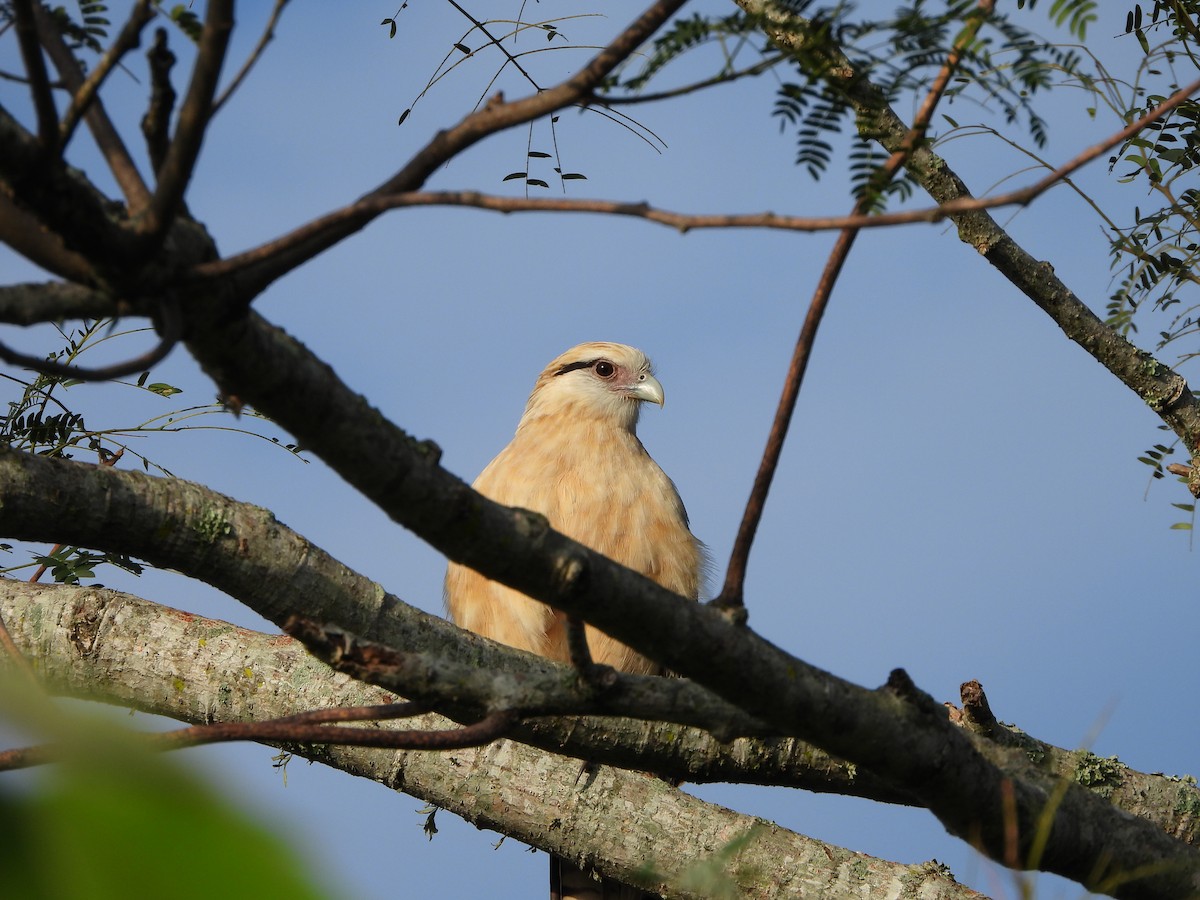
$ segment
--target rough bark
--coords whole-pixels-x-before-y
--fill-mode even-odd
[[[720,880],[742,897],[885,898],[916,897],[951,900],[981,897],[946,875],[936,864],[899,865],[817,842],[765,821],[698,800],[658,779],[605,766],[582,780],[578,761],[500,740],[484,747],[445,753],[388,751],[324,746],[294,749],[304,756],[423,799],[473,822],[674,899],[710,896],[713,884],[702,873],[716,862]],[[108,590],[0,581],[0,612],[53,691],[123,705],[193,723],[266,719],[316,708],[392,702],[395,696],[330,671],[289,638],[261,634]],[[420,721],[425,728],[445,728],[452,723],[430,714]]]

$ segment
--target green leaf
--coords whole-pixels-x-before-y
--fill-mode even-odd
[[[501,181],[508,181],[517,179],[526,178],[529,173],[522,171],[520,172],[514,172],[507,175]]]
[[[0,789],[0,821],[5,822],[5,839],[0,844],[0,863],[6,896],[28,898],[86,897],[95,900],[118,900],[130,897],[165,897],[188,900],[221,896],[226,898],[281,897],[315,900],[322,895],[303,875],[305,867],[275,836],[221,799],[216,785],[204,785],[166,758],[150,754],[126,734],[112,735],[112,725],[88,715],[86,729],[81,718],[67,725],[58,738],[72,748],[63,762],[40,771],[30,790]],[[136,848],[136,864],[131,865],[130,848]]]
[[[549,187],[548,183],[540,179],[535,179],[531,178],[526,181],[527,185],[536,186],[547,188]]]
[[[533,158],[550,158],[551,154],[545,152],[539,151],[528,151],[528,157]]]
[[[182,389],[163,383],[156,382],[146,386],[146,390],[160,395],[164,397],[169,397],[177,394],[182,393]]]
[[[400,116],[397,124],[402,125],[407,118],[411,112],[411,108],[406,108]]]
[[[381,23],[381,25],[390,25],[389,35],[389,39],[394,38],[397,32],[397,22],[392,18],[385,18]]]
[[[1171,530],[1193,530],[1193,525],[1189,522],[1180,522],[1174,524],[1170,526]]]

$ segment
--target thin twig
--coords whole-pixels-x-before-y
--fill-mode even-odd
[[[160,26],[155,31],[153,44],[146,54],[150,75],[150,95],[146,112],[141,119],[140,126],[156,178],[166,158],[170,145],[170,123],[177,97],[170,78],[170,72],[176,62],[176,57],[168,45],[168,31]]]
[[[174,138],[157,173],[157,185],[145,215],[138,224],[138,230],[147,237],[161,240],[181,204],[191,178],[207,126],[211,118],[215,91],[225,57],[233,24],[233,0],[209,0],[203,32],[187,93],[179,112]]]
[[[40,2],[29,0],[14,0],[12,5],[18,42],[28,78],[33,103],[37,117],[39,142],[44,150],[53,153],[58,151],[58,134],[57,113],[44,60],[38,38],[38,25],[35,17],[41,6]]]
[[[665,91],[619,97],[608,95],[593,95],[590,99],[591,103],[602,105],[606,107],[635,105],[661,101],[684,96],[716,86],[731,83],[747,77],[754,77],[774,67],[787,57],[783,54],[776,54],[744,69],[721,73],[713,77]]]
[[[149,200],[149,191],[123,141],[108,115],[99,97],[93,95],[83,114],[93,137],[131,210],[141,209]],[[67,88],[76,97],[84,90],[85,78],[79,62],[64,40],[51,14],[39,3],[35,8],[35,18],[41,42]],[[56,122],[56,141],[61,133]]]
[[[463,206],[505,213],[519,212],[594,213],[635,217],[683,231],[713,228],[759,228],[806,232],[853,228],[877,228],[904,224],[937,223],[954,214],[1029,203],[1080,168],[1164,116],[1200,90],[1200,79],[1182,88],[1138,120],[1082,152],[1028,187],[987,198],[966,197],[925,209],[878,214],[853,213],[849,215],[816,217],[787,216],[769,212],[749,214],[693,215],[654,208],[645,203],[580,199],[504,197],[469,191],[425,192],[416,191],[387,195],[373,194],[310,222],[277,239],[237,255],[196,266],[190,274],[203,279],[225,278],[260,267],[264,270],[254,275],[250,291],[256,290],[312,258],[341,236],[388,210],[424,206]]]
[[[59,127],[60,146],[67,147],[81,116],[89,110],[101,86],[125,54],[137,48],[140,43],[141,31],[155,14],[151,7],[151,0],[138,0],[125,24],[116,39],[76,91]]]
[[[162,316],[161,340],[157,346],[138,357],[108,366],[97,368],[84,368],[61,363],[50,359],[36,357],[17,352],[0,342],[0,359],[53,377],[73,378],[83,381],[106,381],[146,370],[164,359],[182,338],[182,320],[176,301],[164,301],[161,308]]]
[[[521,65],[515,56],[504,47],[501,41],[495,38],[484,24],[454,0],[447,0],[451,5],[466,18],[480,31],[486,36],[491,44],[497,47],[522,75],[536,91],[541,91],[541,88],[529,73]]]
[[[352,727],[323,723],[373,721],[410,717],[429,711],[420,704],[403,702],[378,706],[321,710],[260,722],[218,722],[143,736],[148,750],[166,751],[215,743],[248,740],[273,743],[294,744],[299,743],[382,748],[397,750],[446,750],[481,746],[504,736],[518,716],[514,712],[506,710],[491,713],[474,724],[448,730],[398,730]],[[66,752],[54,744],[0,751],[0,772],[45,764],[62,758]]]
[[[782,393],[755,480],[734,542],[723,588],[712,604],[744,621],[744,585],[749,556],[787,433],[820,324],[838,278],[860,229],[851,225],[840,232],[819,280],[795,346]],[[875,174],[868,189],[855,205],[852,215],[863,215],[869,211],[873,192],[882,190],[895,176],[913,150],[922,142],[933,113],[961,59],[962,54],[994,7],[994,0],[980,0],[975,12],[968,18],[922,104],[912,126],[900,144]]]
[[[226,88],[214,102],[209,117],[214,117],[225,103],[237,90],[264,53],[266,48],[274,38],[275,29],[283,11],[289,0],[275,0],[271,13],[257,44],[242,66]]]
[[[578,676],[581,686],[592,695],[601,696],[610,691],[617,682],[617,670],[608,665],[596,664],[593,660],[587,640],[586,627],[584,621],[574,616],[566,616],[565,627],[570,661]]]

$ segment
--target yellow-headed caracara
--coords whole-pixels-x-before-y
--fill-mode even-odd
[[[642,402],[664,403],[664,393],[647,357],[635,348],[615,343],[595,342],[578,345],[552,361],[538,377],[512,441],[485,469],[474,484],[475,489],[496,502],[542,513],[556,530],[688,598],[697,599],[704,565],[704,547],[689,531],[686,511],[673,483],[649,455],[635,434]],[[451,616],[462,627],[500,642],[563,662],[569,660],[564,614],[453,562],[446,575],[446,599]],[[661,667],[589,625],[586,638],[594,661],[629,673],[661,674]],[[552,859],[552,896],[588,898],[642,896],[620,885],[596,882],[561,862],[561,887],[557,860]]]

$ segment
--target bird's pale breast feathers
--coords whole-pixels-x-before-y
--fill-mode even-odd
[[[684,596],[695,599],[699,593],[704,548],[690,533],[685,510],[674,485],[648,454],[634,432],[642,402],[663,403],[664,394],[647,357],[637,349],[620,344],[596,342],[578,345],[552,361],[538,377],[513,440],[485,469],[473,486],[496,502],[544,513],[553,528]],[[568,659],[561,616],[547,606],[452,563],[446,577],[446,597],[451,616],[463,627],[512,646],[560,660]],[[595,660],[625,671],[652,672],[656,666],[609,637],[589,627],[589,644]]]

